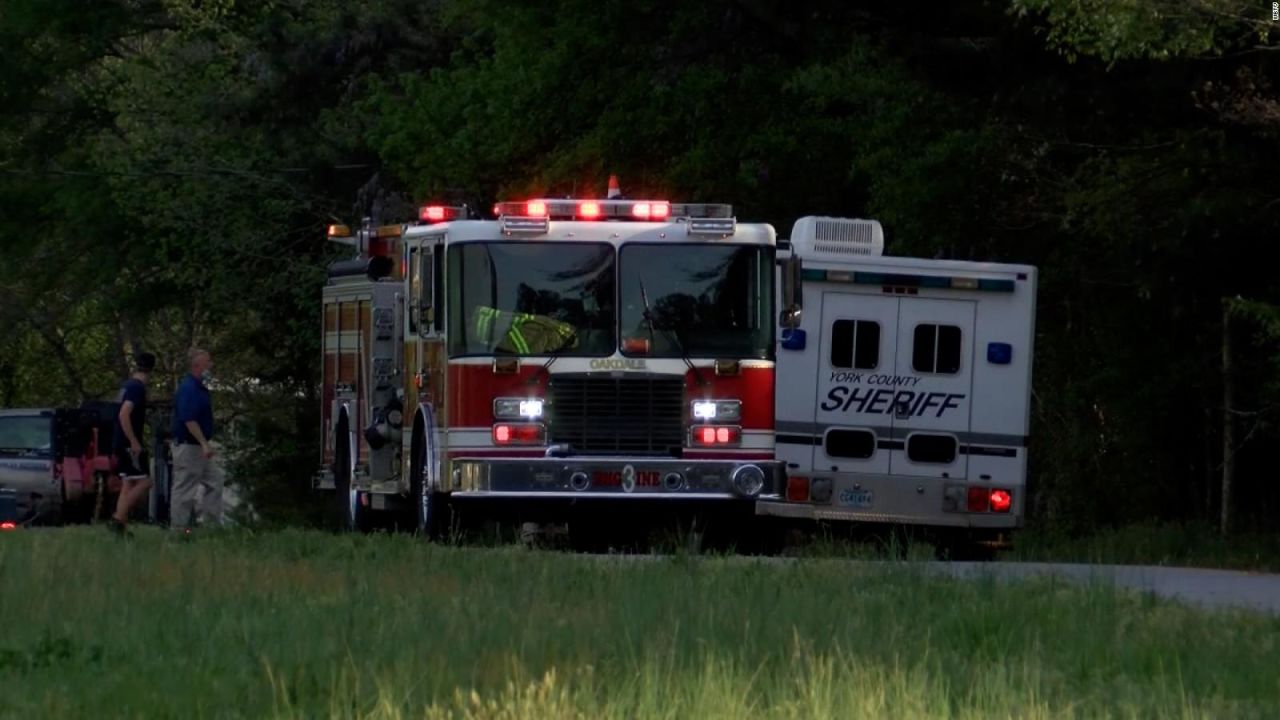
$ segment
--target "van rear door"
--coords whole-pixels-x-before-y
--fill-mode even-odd
[[[880,439],[890,437],[893,416],[889,414],[892,387],[883,383],[893,372],[897,351],[898,297],[843,292],[823,292],[817,386],[814,464],[815,471],[884,474],[889,472],[890,454],[880,447]]]
[[[952,299],[900,298],[897,333],[898,337],[895,377],[900,387],[894,398],[892,451],[890,457],[890,472],[895,475],[964,478],[967,474],[967,456],[964,449],[970,431],[974,358],[974,329],[977,304],[970,300]]]

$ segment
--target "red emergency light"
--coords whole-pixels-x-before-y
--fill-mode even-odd
[[[500,446],[519,445],[545,445],[545,427],[539,423],[502,423],[493,425],[492,432],[492,437],[495,444]]]
[[[741,429],[735,426],[700,425],[691,429],[692,444],[705,447],[721,447],[739,445],[741,438]]]
[[[419,208],[419,219],[421,222],[436,223],[457,219],[463,216],[463,212],[464,208],[451,206],[437,205],[426,205]]]
[[[601,216],[601,208],[599,202],[587,201],[580,204],[578,210],[579,217],[592,220],[597,219]]]
[[[16,523],[9,521],[0,522],[0,531],[12,531],[17,529]]]

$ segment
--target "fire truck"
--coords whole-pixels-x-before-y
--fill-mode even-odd
[[[496,203],[492,217],[480,219],[465,207],[422,206],[417,222],[387,226],[329,227],[329,238],[352,248],[356,257],[331,264],[323,293],[322,460],[313,485],[333,495],[336,520],[346,529],[360,529],[379,517],[404,513],[421,533],[437,538],[447,531],[450,512],[464,509],[468,517],[515,512],[521,519],[591,515],[621,508],[634,515],[678,507],[754,514],[758,499],[778,499],[786,477],[774,454],[775,230],[766,223],[738,223],[730,205],[623,199],[613,178],[606,199],[539,198]]]

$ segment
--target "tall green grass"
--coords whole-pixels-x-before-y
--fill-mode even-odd
[[[521,550],[438,547],[407,537],[338,537],[313,533],[231,534],[175,543],[152,530],[125,544],[92,529],[0,534],[0,714],[18,717],[559,718],[1280,717],[1280,619],[1244,613],[1206,613],[1105,588],[1081,588],[1049,579],[1016,584],[954,581],[918,571],[908,564],[862,566],[834,560],[764,561],[677,556],[655,559],[581,557]]]
[[[1014,535],[1014,550],[1002,555],[1005,559],[1065,562],[1153,565],[1169,565],[1280,572],[1280,535],[1244,532],[1239,532],[1224,538],[1212,526],[1189,524],[1141,524],[1098,530],[1084,537],[1070,537],[1034,529],[1023,530]]]

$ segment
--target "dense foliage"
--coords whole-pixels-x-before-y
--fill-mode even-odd
[[[496,197],[600,189],[608,172],[619,173],[630,192],[734,203],[741,217],[787,227],[800,214],[834,214],[880,218],[895,254],[1020,261],[1041,267],[1033,441],[1034,521],[1067,530],[1144,519],[1220,519],[1224,468],[1235,480],[1231,504],[1241,522],[1275,525],[1280,498],[1266,454],[1279,440],[1280,280],[1264,258],[1280,223],[1280,116],[1269,6],[1234,0],[961,2],[923,7],[886,2],[739,0],[735,2],[436,0],[277,0],[258,4],[228,0],[0,0],[0,335],[0,405],[51,404],[110,394],[135,346],[159,352],[170,382],[192,342],[212,348],[226,391],[220,405],[241,421],[242,472],[265,514],[287,519],[306,496],[317,445],[318,308],[327,221],[398,217],[409,200],[440,198],[485,207]]]

